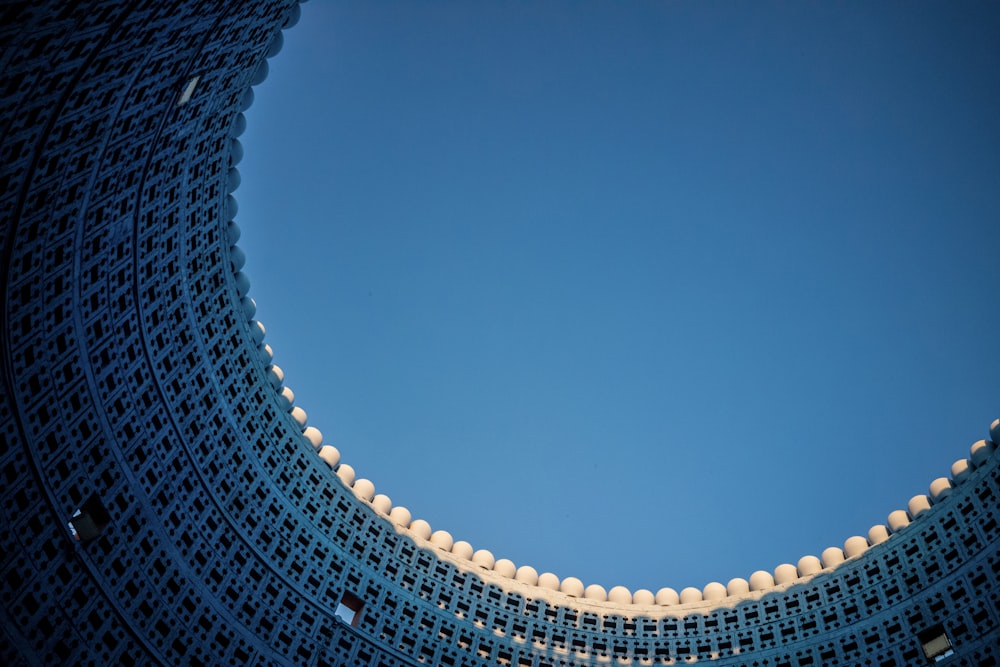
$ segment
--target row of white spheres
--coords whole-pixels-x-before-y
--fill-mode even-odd
[[[996,448],[995,441],[1000,439],[1000,419],[991,424],[991,440],[979,440],[970,447],[970,459],[960,459],[951,466],[952,479],[941,477],[931,483],[928,495],[920,494],[910,499],[906,508],[890,512],[885,525],[877,524],[868,531],[867,536],[851,536],[842,547],[829,547],[818,557],[807,554],[794,565],[786,563],[777,566],[773,572],[758,570],[747,579],[733,578],[726,584],[711,582],[701,589],[688,586],[679,592],[671,588],[661,588],[655,593],[644,588],[633,592],[623,586],[615,586],[608,590],[597,584],[585,585],[576,577],[561,579],[552,572],[539,573],[530,565],[517,566],[507,558],[496,559],[489,550],[474,550],[470,543],[455,539],[445,530],[433,531],[429,523],[422,519],[413,519],[409,510],[402,506],[393,507],[388,495],[375,493],[375,484],[370,480],[357,477],[352,466],[340,463],[340,453],[335,446],[323,444],[321,431],[307,424],[307,414],[302,408],[294,405],[294,393],[283,384],[284,376],[281,368],[271,362],[273,356],[270,346],[263,344],[265,329],[259,321],[252,320],[256,305],[242,292],[244,310],[250,320],[251,336],[264,355],[269,382],[276,393],[279,405],[288,412],[304,436],[345,485],[351,488],[357,497],[367,502],[378,512],[416,537],[454,556],[521,583],[594,601],[608,601],[616,604],[671,605],[721,600],[727,597],[744,595],[786,584],[836,566],[863,553],[871,546],[884,542],[889,536],[902,530],[914,519],[948,496],[954,486],[965,481],[973,469],[982,465]],[[234,245],[230,248],[234,269],[238,272],[246,256]],[[238,227],[231,221],[229,228],[231,243],[238,239]]]
[[[226,233],[229,246],[229,256],[241,305],[249,324],[251,338],[261,354],[266,370],[267,379],[277,394],[278,404],[298,426],[303,436],[318,452],[322,447],[322,434],[317,428],[307,425],[308,416],[304,409],[294,404],[294,393],[289,387],[283,386],[284,376],[282,369],[273,362],[273,352],[270,346],[263,343],[266,329],[260,321],[253,319],[256,313],[256,303],[248,295],[250,287],[249,277],[242,270],[246,262],[246,254],[237,244],[242,232],[234,219],[238,211],[238,204],[232,193],[240,186],[241,178],[237,166],[245,154],[238,138],[246,130],[246,119],[243,113],[252,104],[254,97],[252,88],[265,80],[269,71],[267,60],[278,54],[283,46],[283,35],[278,31],[269,45],[264,58],[250,77],[250,86],[241,100],[240,111],[235,118],[229,152],[229,167],[226,183],[227,196],[225,205]],[[291,7],[281,30],[289,29],[299,21],[300,9],[297,3]],[[333,457],[334,449],[323,453],[323,459],[335,467],[339,461],[339,452]]]
[[[339,453],[333,459],[323,458],[335,468],[337,476],[360,498],[395,524],[406,529],[415,537],[428,542],[433,546],[517,582],[594,601],[606,601],[617,604],[656,605],[677,605],[719,600],[774,588],[818,573],[861,555],[872,546],[884,542],[893,534],[902,530],[914,519],[948,496],[953,488],[967,479],[971,470],[981,466],[996,448],[993,440],[979,440],[970,447],[971,458],[958,460],[952,467],[953,479],[939,478],[930,483],[929,495],[919,494],[910,500],[906,510],[896,510],[889,514],[886,525],[879,524],[872,527],[866,536],[852,536],[845,541],[843,547],[828,547],[818,557],[811,555],[804,556],[795,564],[785,563],[777,566],[773,572],[755,571],[748,579],[734,578],[726,584],[711,582],[701,589],[689,587],[678,592],[671,588],[661,588],[655,594],[646,588],[633,592],[623,586],[616,586],[608,590],[597,584],[585,585],[576,577],[561,579],[552,572],[539,573],[529,565],[516,566],[510,559],[496,559],[487,549],[474,550],[470,543],[456,540],[445,530],[433,531],[429,523],[422,519],[413,519],[409,510],[401,506],[393,507],[388,496],[375,493],[375,486],[369,479],[357,478],[354,469],[346,464],[337,465],[330,460],[339,460]],[[996,420],[991,427],[991,437],[1000,440],[1000,420]],[[328,445],[319,451],[322,458],[324,449],[337,451]]]
[[[262,322],[253,319],[256,312],[256,303],[247,294],[249,290],[249,278],[240,270],[245,262],[245,253],[235,244],[240,236],[240,229],[235,221],[230,220],[227,225],[227,237],[231,244],[229,249],[231,264],[235,273],[237,289],[243,311],[248,320],[250,336],[261,356],[266,369],[267,380],[276,393],[278,405],[286,412],[297,425],[304,438],[317,450],[322,449],[322,433],[316,428],[307,424],[308,416],[304,409],[294,404],[294,392],[284,384],[284,374],[281,368],[273,362],[273,350],[264,341],[266,330]],[[329,453],[323,458],[329,462]],[[235,210],[235,205],[229,209]]]
[[[335,446],[323,444],[322,432],[307,423],[307,412],[294,404],[294,392],[284,385],[284,375],[280,367],[273,363],[273,350],[263,342],[266,331],[262,323],[253,319],[257,304],[248,296],[250,281],[242,269],[246,261],[245,253],[236,244],[240,237],[240,229],[234,219],[239,206],[231,193],[240,185],[240,176],[235,166],[243,157],[243,148],[236,138],[245,128],[245,117],[240,112],[234,126],[227,186],[226,212],[230,259],[241,304],[249,325],[251,338],[262,354],[268,381],[275,391],[278,405],[288,413],[306,439],[346,486],[390,521],[436,548],[514,581],[575,597],[624,605],[677,605],[720,600],[784,585],[834,567],[865,552],[870,547],[885,541],[893,534],[902,530],[914,519],[948,496],[955,485],[963,483],[974,469],[982,465],[995,450],[1000,437],[1000,418],[990,425],[990,440],[979,440],[970,447],[970,459],[960,459],[951,466],[951,479],[942,476],[931,483],[928,494],[913,496],[905,509],[895,510],[888,515],[886,524],[876,524],[863,536],[851,536],[842,547],[829,547],[819,556],[805,555],[795,564],[779,564],[773,572],[755,571],[748,579],[734,578],[726,584],[711,581],[704,588],[686,587],[679,592],[671,588],[661,588],[655,593],[646,589],[632,591],[621,585],[608,590],[597,584],[585,585],[576,577],[560,578],[552,572],[539,573],[529,565],[517,566],[507,558],[496,559],[489,550],[476,550],[466,541],[456,540],[445,530],[434,531],[424,519],[413,519],[409,510],[401,506],[393,507],[388,495],[375,493],[375,484],[368,479],[358,478],[350,465],[340,463],[340,453]],[[252,77],[253,86],[262,82],[268,73],[266,59]],[[281,47],[280,32],[268,51],[271,58]],[[252,90],[243,99],[243,111],[253,102]]]
[[[433,531],[429,523],[422,519],[413,519],[409,510],[402,506],[393,507],[388,495],[375,493],[375,484],[370,480],[357,477],[352,466],[340,463],[341,455],[336,447],[323,443],[322,433],[315,427],[307,425],[307,412],[294,404],[294,392],[284,385],[284,375],[280,367],[272,363],[273,351],[263,341],[265,330],[262,323],[252,319],[256,309],[255,302],[245,295],[250,283],[241,270],[246,256],[235,244],[239,237],[239,227],[230,220],[227,230],[231,244],[230,254],[244,311],[249,321],[251,336],[264,358],[268,380],[275,392],[279,406],[289,414],[306,439],[346,486],[388,519],[434,547],[514,581],[575,597],[618,604],[657,605],[676,605],[719,600],[784,585],[833,567],[862,554],[870,547],[885,541],[893,534],[902,530],[914,519],[948,496],[954,486],[965,481],[973,470],[982,465],[996,448],[995,442],[1000,439],[1000,420],[995,420],[990,428],[991,440],[979,440],[970,447],[970,459],[960,459],[951,466],[952,478],[940,477],[931,482],[928,494],[920,494],[910,499],[906,509],[898,509],[888,514],[887,523],[872,526],[866,536],[851,536],[842,547],[829,547],[819,556],[805,555],[795,565],[786,563],[777,566],[773,572],[758,570],[747,579],[733,578],[726,584],[711,582],[703,588],[687,587],[678,592],[671,588],[661,588],[655,593],[644,588],[633,592],[623,586],[615,586],[608,590],[597,584],[585,585],[576,577],[561,579],[552,572],[539,573],[530,565],[517,566],[507,558],[496,559],[489,550],[474,550],[470,543],[455,539],[445,530]]]

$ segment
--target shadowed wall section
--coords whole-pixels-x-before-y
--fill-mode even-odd
[[[2,592],[0,646],[3,664],[324,665],[662,665],[699,663],[766,666],[947,664],[995,666],[1000,658],[1000,457],[993,455],[1000,425],[929,490],[867,534],[815,559],[677,595],[584,588],[581,581],[503,564],[394,510],[348,470],[291,402],[255,319],[235,218],[243,112],[300,8],[290,0],[149,2],[6,2],[0,8],[0,258],[2,281],[0,429]]]

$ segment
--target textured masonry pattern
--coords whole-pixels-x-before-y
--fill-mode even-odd
[[[0,476],[2,585],[0,646],[3,664],[438,665],[556,666],[609,664],[832,665],[913,665],[925,662],[916,633],[941,623],[956,651],[941,664],[997,665],[1000,652],[1000,455],[975,460],[959,484],[909,525],[844,564],[775,588],[718,602],[665,606],[595,602],[519,584],[439,551],[390,522],[329,470],[269,381],[270,356],[253,321],[234,224],[239,135],[265,58],[280,46],[280,30],[296,22],[299,8],[291,0],[64,2],[7,2],[0,6],[0,226],[2,389],[0,393]],[[74,541],[66,522],[92,493],[100,498],[113,517],[103,536],[87,545]],[[346,592],[364,602],[352,625],[335,616]],[[177,103],[194,76],[199,77],[189,101]]]

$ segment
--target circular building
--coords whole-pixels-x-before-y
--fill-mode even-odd
[[[236,221],[243,114],[300,8],[291,0],[119,2],[59,2],[7,3],[0,11],[0,266],[2,281],[0,428],[2,596],[0,650],[4,664],[143,665],[485,666],[652,665],[995,665],[1000,659],[1000,467],[995,453],[998,425],[944,476],[871,529],[813,556],[788,555],[789,563],[697,588],[630,591],[518,565],[435,528],[358,476],[296,403],[257,320]]]

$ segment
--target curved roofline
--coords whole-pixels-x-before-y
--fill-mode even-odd
[[[605,611],[611,608],[635,608],[646,612],[708,610],[787,589],[859,557],[869,549],[887,541],[947,499],[952,489],[967,480],[971,471],[983,464],[996,448],[995,442],[1000,440],[1000,418],[992,421],[989,438],[971,444],[969,458],[958,459],[951,467],[950,476],[933,479],[926,494],[913,495],[904,508],[890,511],[884,524],[873,524],[864,535],[848,536],[842,546],[829,546],[818,556],[806,554],[793,563],[779,563],[772,571],[758,570],[745,577],[734,577],[724,584],[713,580],[699,589],[694,587],[630,590],[622,585],[606,589],[598,584],[587,584],[574,576],[561,577],[551,572],[538,572],[533,566],[499,558],[486,549],[475,550],[468,542],[457,540],[446,530],[434,531],[427,521],[415,517],[407,507],[393,504],[388,495],[376,493],[376,486],[370,479],[358,477],[353,467],[341,461],[340,449],[324,442],[321,430],[309,424],[307,412],[295,403],[294,392],[284,384],[284,372],[273,360],[273,351],[264,341],[266,331],[261,321],[254,319],[257,304],[249,297],[250,279],[242,270],[247,254],[237,245],[241,232],[234,219],[238,206],[233,194],[241,180],[236,166],[245,152],[238,139],[247,125],[243,113],[253,102],[252,87],[265,81],[269,69],[265,58],[255,71],[240,111],[233,120],[226,202],[224,208],[232,274],[247,320],[248,334],[260,352],[276,404],[286,412],[319,456],[359,501],[423,549],[506,589],[579,607]],[[267,50],[266,59],[277,55],[284,41],[280,30]],[[299,9],[295,4],[296,11],[283,30],[297,23]]]

